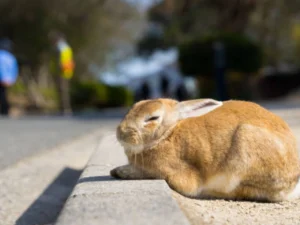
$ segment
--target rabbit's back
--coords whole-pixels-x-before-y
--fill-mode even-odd
[[[287,124],[278,116],[254,103],[241,101],[226,101],[222,106],[203,116],[192,118],[182,121],[179,125],[180,132],[186,132],[185,146],[182,150],[182,156],[189,162],[201,170],[205,184],[203,189],[213,194],[225,192],[225,197],[231,192],[230,197],[241,197],[245,196],[250,197],[257,198],[259,193],[263,196],[271,195],[271,198],[280,198],[277,196],[280,191],[287,192],[294,187],[298,180],[300,171],[299,162],[295,138]],[[249,186],[255,191],[249,192]]]
[[[250,123],[255,126],[263,127],[272,131],[278,131],[280,132],[285,130],[288,131],[290,130],[288,126],[284,120],[278,116],[262,107],[257,104],[252,102],[240,101],[231,100],[229,101],[225,101],[221,107],[211,112],[212,113],[205,116],[208,121],[215,120],[215,123],[218,118],[226,119],[228,123],[235,125],[243,123]]]
[[[254,139],[256,143],[266,142],[265,138],[271,139],[267,142],[271,142],[281,147],[286,144],[290,146],[289,152],[297,153],[296,144],[296,140],[289,127],[280,117],[254,103],[241,101],[225,101],[222,106],[202,116],[189,118],[179,122],[175,130],[175,136],[180,136],[185,137],[184,140],[181,138],[175,138],[179,144],[189,145],[187,147],[182,149],[184,155],[194,157],[200,151],[206,162],[213,162],[214,165],[222,163],[230,152],[232,145],[237,142],[243,143],[243,147],[234,151],[244,151],[246,143],[250,144],[248,140]],[[252,152],[258,150],[247,146],[247,151]],[[272,151],[269,149],[259,149],[259,151]],[[272,149],[277,151],[277,149],[271,148]]]

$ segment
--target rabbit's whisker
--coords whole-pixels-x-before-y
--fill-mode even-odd
[[[144,161],[143,152],[141,153],[142,163],[142,168],[144,168]]]

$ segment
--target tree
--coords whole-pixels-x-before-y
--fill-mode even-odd
[[[226,1],[220,0],[164,0],[149,11],[149,20],[163,25],[165,33],[163,38],[164,42],[168,42],[174,45],[180,44],[190,40],[214,33],[219,32],[245,34],[250,36],[259,43],[261,43],[266,57],[266,63],[270,63],[275,65],[284,60],[295,61],[300,54],[295,51],[297,49],[296,44],[297,41],[292,39],[291,34],[293,29],[299,22],[300,2],[296,0],[285,1],[283,0],[264,0],[260,1],[254,0],[230,0]]]
[[[166,35],[168,35],[170,39],[175,37],[176,42],[184,41],[192,37],[198,36],[216,30],[228,33],[228,32],[235,33],[243,33],[248,24],[249,16],[253,11],[257,3],[255,0],[230,0],[226,1],[218,0],[166,0],[151,9],[150,14],[150,20],[164,25],[166,29]]]
[[[116,58],[124,57],[133,51],[133,44],[141,32],[144,25],[143,15],[132,6],[121,0],[53,0],[49,1],[45,0],[5,0],[0,2],[0,11],[1,15],[0,28],[0,36],[7,36],[11,38],[15,44],[15,50],[20,62],[25,65],[21,71],[28,71],[22,75],[27,74],[26,86],[30,87],[33,82],[37,87],[42,77],[50,77],[51,74],[47,68],[49,60],[51,56],[50,51],[51,46],[48,37],[49,32],[54,29],[63,32],[74,51],[75,55],[77,76],[86,76],[88,73],[88,67],[90,63],[94,63],[104,66],[107,62],[107,56],[119,56]],[[37,93],[31,95],[36,97]],[[35,102],[40,101],[35,99]]]
[[[266,56],[266,64],[278,65],[281,61],[288,61],[293,62],[298,61],[298,57],[296,51],[295,40],[292,39],[292,32],[297,22],[298,15],[300,11],[300,5],[299,1],[293,0],[288,1],[280,0],[273,1],[269,0],[262,1],[258,1],[257,6],[255,10],[252,14],[250,18],[249,23],[247,30],[251,35],[259,41],[264,49]]]

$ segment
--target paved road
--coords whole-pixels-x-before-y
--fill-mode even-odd
[[[89,141],[84,144],[80,145],[76,143],[68,149],[62,150],[58,148],[56,151],[47,151],[45,150],[55,146],[60,143],[88,133],[93,130],[103,128],[104,130],[113,129],[121,117],[115,112],[106,112],[105,115],[89,115],[66,119],[58,117],[27,117],[17,120],[0,119],[0,170],[20,160],[25,157],[36,155],[24,163],[19,163],[2,171],[1,177],[3,181],[1,186],[7,188],[2,188],[0,195],[1,199],[11,203],[11,208],[17,211],[14,215],[16,219],[20,215],[19,222],[25,220],[27,216],[37,212],[35,207],[41,203],[45,203],[45,195],[50,201],[53,197],[49,198],[49,191],[41,194],[41,190],[43,190],[49,185],[48,189],[52,191],[54,185],[50,184],[55,176],[60,177],[59,172],[73,160],[72,165],[80,161],[80,165],[86,165],[81,161],[83,155],[87,155],[94,150],[95,143],[91,144],[90,150],[87,143],[93,143]],[[300,108],[292,108],[287,110],[280,107],[271,107],[277,114],[281,115],[297,132],[300,126]],[[213,211],[209,212],[203,211],[203,208],[194,209],[196,203],[182,200],[188,209],[192,208],[191,213],[196,211],[198,215],[202,215],[197,217],[197,224],[202,220],[204,215],[211,215]],[[17,209],[15,199],[19,198],[19,212]],[[2,215],[12,215],[8,208]],[[38,201],[32,203],[31,208],[27,206],[39,196]],[[80,152],[81,148],[87,149],[89,153]],[[226,211],[225,215],[228,215],[235,219],[236,215],[234,216]],[[99,176],[99,171],[96,171],[95,176]],[[48,204],[51,209],[54,208],[52,204]],[[8,206],[5,202],[0,205]],[[23,209],[29,208],[25,213]],[[111,157],[116,157],[112,152]],[[47,153],[39,155],[36,153]],[[0,208],[0,218],[1,216],[1,206]],[[285,213],[277,214],[281,216]],[[5,224],[1,218],[1,223]],[[30,191],[31,196],[27,195]],[[291,213],[296,212],[292,209]],[[229,208],[227,206],[220,208]],[[24,202],[20,201],[21,197]],[[25,203],[29,204],[24,207]],[[64,153],[62,158],[62,151]],[[10,179],[6,180],[8,176]],[[54,191],[56,194],[56,187]]]
[[[101,128],[105,129],[109,128],[113,129],[120,120],[121,117],[126,113],[127,109],[119,109],[115,110],[106,110],[99,113],[87,113],[70,118],[66,118],[55,116],[44,116],[40,117],[36,116],[26,117],[19,119],[5,119],[0,117],[0,170],[11,164],[15,163],[25,157],[30,156],[42,151],[53,147],[62,142],[72,139],[96,129]],[[292,126],[296,126],[300,125],[300,121],[298,118],[300,111],[298,107],[290,107],[283,105],[289,109],[287,110],[282,108],[283,103],[278,103],[274,104],[261,104],[274,111],[281,116]]]
[[[108,128],[113,129],[120,119],[116,118],[103,117],[99,119],[95,116],[91,117],[77,117],[71,118],[49,117],[25,117],[21,119],[8,119],[0,118],[0,170],[24,158],[53,147],[65,141],[73,139],[77,137],[88,133],[93,130],[101,128],[106,129]]]
[[[26,117],[19,119],[5,119],[0,117],[0,170],[7,166],[16,162],[25,157],[36,154],[36,153],[55,146],[60,143],[77,137],[86,134],[91,131],[100,128],[113,128],[128,109],[112,109],[104,110],[100,113],[86,113],[83,115],[77,115],[71,118],[66,118],[55,116],[44,116],[40,117],[36,116]],[[281,116],[292,126],[300,126],[299,114],[300,115],[299,105],[293,105],[282,102],[277,103],[261,103],[267,108],[272,110]]]

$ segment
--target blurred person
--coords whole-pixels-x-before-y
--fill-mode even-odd
[[[75,65],[73,58],[73,51],[63,35],[61,33],[54,31],[49,33],[49,38],[53,47],[55,51],[54,67],[57,84],[59,93],[60,107],[61,112],[65,115],[69,115],[72,114],[71,104],[70,99],[70,79],[73,77]]]
[[[164,76],[162,76],[161,79],[161,85],[162,97],[171,97],[169,96],[169,92],[170,86],[169,88],[170,84],[168,83],[170,83],[168,79]]]
[[[176,97],[178,101],[182,101],[190,99],[189,98],[188,92],[186,87],[183,82],[177,87],[176,92]]]
[[[141,87],[141,99],[144,100],[149,99],[150,97],[150,90],[149,83],[148,85],[146,81]]]
[[[0,114],[3,115],[9,115],[9,111],[10,107],[7,97],[7,89],[15,83],[18,76],[18,64],[16,59],[12,52],[13,48],[13,44],[12,43],[9,39],[5,38],[4,38],[0,40]]]

